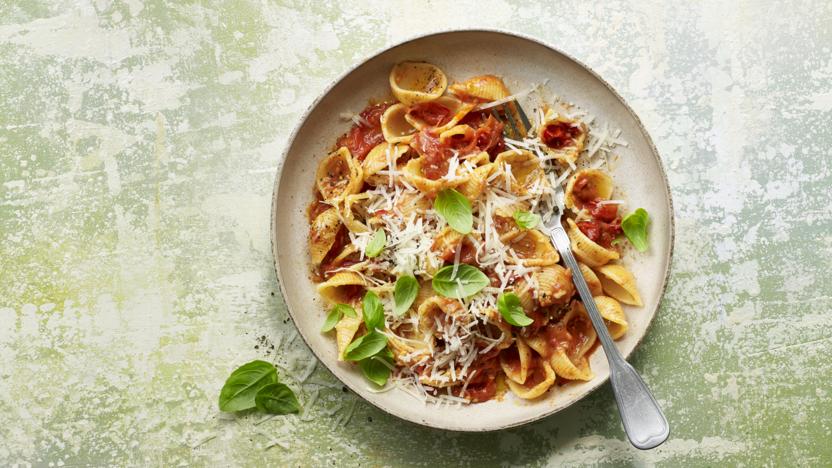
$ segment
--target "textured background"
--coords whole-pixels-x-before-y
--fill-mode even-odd
[[[510,464],[760,465],[832,463],[832,334],[829,325],[832,300],[832,156],[832,6],[827,2],[614,2],[588,7],[585,2],[482,1],[478,2],[340,2],[336,7],[306,2],[227,2],[55,1],[0,1],[0,458],[0,466],[16,462],[55,466],[82,464],[316,464],[358,462],[363,465]],[[432,30],[465,26],[504,27],[541,37],[592,66],[617,88],[643,119],[665,160],[675,201],[677,234],[671,281],[653,329],[632,359],[660,400],[673,427],[670,441],[655,451],[638,453],[625,440],[608,385],[565,412],[523,428],[487,435],[454,434],[419,428],[385,415],[347,393],[313,358],[296,334],[279,297],[268,240],[270,196],[277,159],[298,116],[330,80],[364,57],[404,38]],[[255,357],[274,360],[308,407],[300,417],[225,416],[215,410],[219,387],[232,368]]]

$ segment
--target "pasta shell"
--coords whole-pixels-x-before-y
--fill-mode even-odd
[[[589,287],[592,296],[598,296],[603,295],[603,291],[601,283],[599,279],[593,270],[586,265],[579,262],[578,264],[581,272],[586,282]]]
[[[572,219],[567,219],[567,233],[571,242],[571,247],[576,258],[580,261],[591,267],[598,267],[604,265],[610,261],[618,259],[620,255],[614,250],[605,248],[594,242],[585,235],[580,230]]]
[[[535,190],[535,186],[539,186],[545,179],[543,170],[541,166],[539,158],[529,151],[521,150],[510,150],[499,154],[495,159],[495,163],[501,174],[495,181],[495,183],[504,184],[508,181],[509,189],[512,193],[519,195],[523,195]]]
[[[618,264],[608,264],[597,268],[597,275],[604,292],[609,296],[625,304],[641,307],[643,304],[637,289],[634,277],[631,272],[622,265]]]
[[[567,304],[569,300],[575,292],[571,272],[567,269],[559,265],[551,265],[540,269],[533,274],[537,282],[536,298],[541,307],[547,307],[556,304]]]
[[[613,190],[613,181],[607,173],[597,169],[582,169],[575,172],[570,178],[565,189],[564,202],[566,208],[572,209],[576,208],[581,209],[585,203],[597,199],[607,200],[611,197]]]
[[[518,257],[521,263],[526,266],[550,266],[556,264],[559,260],[559,256],[548,237],[535,228],[523,231],[508,244],[515,254],[517,258],[508,258],[513,263],[517,263]]]
[[[337,209],[334,207],[321,212],[313,221],[310,227],[309,247],[312,264],[317,265],[321,263],[330,250],[334,243],[341,224]]]
[[[418,309],[421,330],[425,333],[433,333],[435,337],[441,336],[441,331],[436,327],[443,327],[450,320],[455,320],[458,326],[464,326],[471,322],[474,318],[471,314],[467,314],[458,301],[439,296],[432,296],[421,304]]]
[[[423,214],[432,208],[432,201],[424,193],[418,192],[405,192],[400,196],[398,201],[395,206],[396,208],[404,219],[409,219],[414,214]]]
[[[386,175],[376,174],[380,171],[389,170],[391,163],[394,169],[398,168],[398,161],[410,148],[406,145],[397,145],[389,143],[383,143],[374,147],[368,154],[361,164],[365,181],[371,185],[389,184],[391,178]]]
[[[398,365],[405,366],[410,366],[424,360],[430,356],[434,340],[432,335],[422,335],[418,327],[414,327],[410,322],[405,322],[405,325],[391,331],[394,333],[388,335],[388,344]]]
[[[503,350],[500,354],[500,366],[508,379],[520,384],[524,383],[527,377],[529,369],[532,363],[532,351],[522,338],[517,338],[514,343],[514,346]]]
[[[402,62],[395,65],[389,74],[389,84],[394,95],[398,100],[406,105],[411,105],[421,102],[430,101],[440,97],[445,91],[447,87],[447,79],[444,73],[435,65],[424,62]]]
[[[439,254],[440,257],[446,257],[452,254],[461,243],[464,235],[457,232],[449,227],[444,227],[434,238],[431,249]]]
[[[527,283],[525,279],[521,278],[516,281],[511,290],[517,295],[520,300],[521,305],[525,313],[532,313],[536,308],[534,296],[534,292],[530,284]]]
[[[518,383],[509,379],[507,383],[512,392],[518,397],[524,399],[534,399],[542,395],[554,385],[556,377],[556,373],[548,362],[540,358],[534,358],[534,366],[530,369],[525,383]]]
[[[349,231],[357,233],[365,232],[368,230],[367,226],[356,218],[354,207],[369,197],[366,193],[359,193],[357,194],[349,195],[344,198],[341,213],[341,220]]]
[[[467,125],[456,125],[441,132],[439,136],[439,140],[442,145],[456,151],[461,155],[467,155],[476,149],[476,133],[474,129]]]
[[[410,125],[419,130],[430,129],[435,133],[440,133],[450,129],[458,124],[474,107],[472,104],[463,102],[451,96],[442,96],[428,103],[420,104],[409,108],[404,117]],[[431,122],[427,121],[421,116],[424,107],[445,108],[440,110],[447,113],[451,118],[440,125],[435,125]]]
[[[335,326],[336,336],[336,341],[339,361],[343,361],[343,354],[346,349],[353,340],[363,322],[363,317],[360,308],[356,308],[356,317],[343,316]]]
[[[577,337],[576,341],[577,345],[573,348],[569,350],[569,357],[576,358],[585,355],[592,347],[596,341],[597,335],[584,306],[580,301],[573,301],[570,311],[562,318],[560,323],[564,326],[567,332],[574,337]]]
[[[420,191],[428,193],[436,193],[447,188],[452,188],[460,185],[467,180],[463,177],[452,180],[442,178],[435,180],[424,177],[422,170],[423,158],[419,158],[411,159],[405,166],[403,173],[404,178],[412,185]]]
[[[316,172],[316,185],[324,200],[329,201],[337,201],[348,195],[356,193],[360,190],[363,180],[362,168],[354,159],[346,147],[341,147],[321,161]]]
[[[484,312],[485,318],[486,316],[485,326],[488,327],[492,337],[496,337],[498,332],[503,339],[493,347],[499,350],[508,348],[513,342],[513,330],[511,325],[502,319],[502,317],[497,310],[493,308],[489,308]]]
[[[492,173],[496,166],[490,163],[478,167],[470,173],[464,183],[458,186],[457,190],[467,198],[471,200],[476,200],[480,198],[486,187],[488,178]]]
[[[585,124],[576,120],[567,118],[549,110],[544,117],[544,121],[540,127],[539,134],[539,138],[550,154],[554,154],[555,158],[569,165],[573,165],[584,148],[586,143],[587,135],[587,128]]]
[[[320,295],[330,302],[335,304],[340,303],[351,304],[363,295],[366,283],[362,276],[357,273],[350,271],[343,271],[335,274],[326,281],[321,283],[317,286],[317,290]]]
[[[380,120],[382,133],[386,141],[391,144],[402,143],[409,143],[412,139],[417,130],[406,118],[407,106],[399,103],[391,106],[383,113]]]
[[[573,360],[569,358],[563,350],[557,350],[550,358],[549,362],[557,376],[570,380],[575,380],[588,381],[593,379],[594,375],[590,367],[588,359],[584,356]]]
[[[611,337],[615,340],[624,335],[628,329],[628,325],[625,314],[619,302],[612,298],[607,296],[598,296],[594,298],[600,314],[605,320],[606,325]]]
[[[454,84],[450,86],[449,91],[462,99],[467,99],[474,98],[485,101],[494,101],[508,97],[510,93],[503,80],[496,76],[492,75],[483,75],[471,78],[463,82]]]
[[[495,209],[492,215],[493,225],[499,236],[502,243],[507,244],[523,232],[517,224],[514,218],[514,213],[519,210],[522,211],[528,211],[529,207],[526,203],[516,203],[506,206],[502,206]]]

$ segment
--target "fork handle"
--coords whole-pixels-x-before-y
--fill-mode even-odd
[[[632,445],[643,450],[654,448],[664,442],[669,437],[669,425],[658,404],[645,383],[637,372],[620,354],[611,337],[573,254],[568,236],[559,222],[549,230],[549,235],[567,266],[571,270],[574,283],[599,338],[610,366],[610,380],[625,431]]]

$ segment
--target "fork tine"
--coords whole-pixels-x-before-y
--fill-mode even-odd
[[[515,110],[517,110],[520,117],[527,133],[532,127],[530,122],[527,116],[518,102],[515,99],[513,102]]]
[[[513,114],[507,103],[500,106],[502,112],[505,116],[505,120],[509,122],[512,132],[511,138],[520,139],[523,137],[517,127],[517,123],[514,118]]]

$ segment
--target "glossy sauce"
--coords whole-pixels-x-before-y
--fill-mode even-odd
[[[362,124],[354,124],[351,130],[337,140],[336,147],[346,146],[349,150],[352,156],[361,162],[372,148],[385,141],[381,129],[381,124],[380,119],[385,110],[393,104],[391,103],[369,104],[359,115],[369,126]]]

